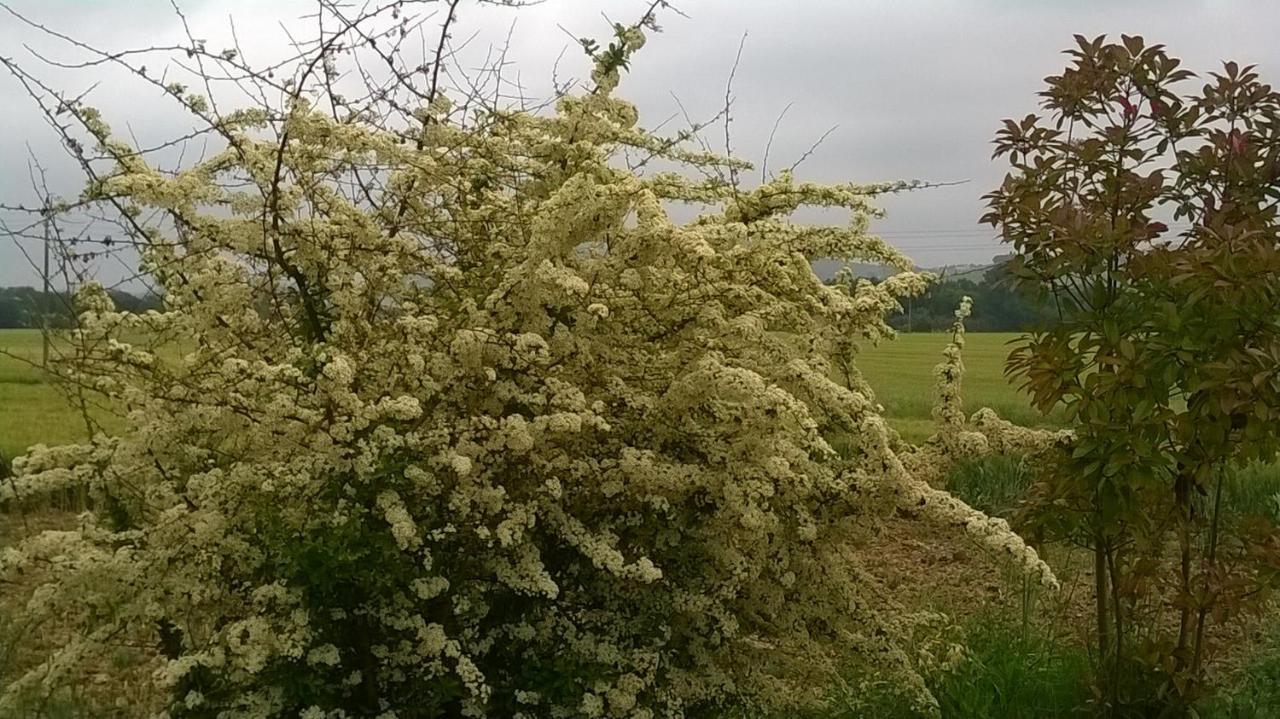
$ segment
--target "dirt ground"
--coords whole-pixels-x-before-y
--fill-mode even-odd
[[[1088,647],[1094,620],[1093,555],[1084,548],[1059,545],[1041,548],[1041,555],[1053,569],[1062,586],[1057,592],[1038,590],[1025,600],[1023,579],[989,551],[951,528],[930,526],[913,519],[891,518],[864,555],[878,558],[870,570],[894,596],[908,608],[941,612],[951,617],[954,624],[962,626],[982,615],[1019,623],[1024,618],[1052,639]],[[1209,625],[1210,661],[1208,668],[1210,682],[1228,678],[1245,663],[1264,639],[1264,631],[1280,614],[1273,605],[1265,605],[1257,612],[1239,615]],[[1175,611],[1167,609],[1157,621],[1176,621]]]

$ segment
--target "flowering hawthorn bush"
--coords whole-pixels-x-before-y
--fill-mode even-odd
[[[91,182],[81,203],[117,212],[141,250],[143,269],[165,289],[165,312],[120,314],[94,285],[83,290],[75,356],[60,372],[80,391],[100,392],[128,413],[124,431],[76,446],[33,448],[0,499],[87,485],[94,500],[73,531],[44,533],[0,555],[0,575],[37,577],[24,618],[70,627],[71,637],[3,688],[2,707],[102,670],[119,646],[146,647],[137,670],[155,686],[155,706],[109,710],[180,717],[705,716],[730,708],[816,703],[830,675],[854,657],[893,677],[926,713],[933,704],[897,640],[907,623],[869,581],[858,548],[882,514],[897,509],[965,528],[1050,585],[1051,572],[1011,531],[916,477],[870,394],[832,381],[832,355],[849,349],[847,337],[885,335],[884,314],[926,282],[902,255],[865,232],[874,196],[905,185],[804,184],[785,172],[751,190],[734,180],[743,164],[640,129],[635,108],[614,95],[620,72],[645,39],[639,27],[619,27],[615,44],[594,51],[593,87],[560,98],[553,113],[487,110],[476,120],[435,92],[412,112],[417,124],[396,128],[297,88],[283,106],[214,114],[206,98],[169,90],[225,140],[224,149],[175,173],[159,172],[86,106],[66,103],[104,159],[85,159]],[[877,286],[827,287],[812,273],[809,259],[827,256],[888,263],[905,271]],[[796,225],[788,217],[800,206],[847,208],[846,227]],[[648,173],[625,160],[637,155],[697,171]],[[677,202],[702,208],[694,220],[676,223],[666,209]],[[838,455],[825,438],[849,435],[853,450]]]

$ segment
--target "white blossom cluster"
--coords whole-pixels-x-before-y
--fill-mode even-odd
[[[683,717],[720,707],[775,707],[819,702],[826,682],[854,655],[896,674],[926,712],[933,705],[908,653],[897,642],[907,624],[869,585],[860,546],[885,513],[900,509],[961,526],[1050,583],[1053,576],[1016,534],[930,485],[918,454],[905,453],[865,386],[833,381],[833,363],[852,337],[888,336],[884,314],[926,282],[896,250],[866,232],[875,196],[899,186],[803,184],[784,172],[752,189],[737,186],[724,173],[743,164],[649,134],[638,126],[634,107],[611,94],[619,70],[601,62],[595,91],[563,97],[552,116],[512,111],[463,127],[437,97],[409,142],[372,124],[333,116],[297,99],[274,125],[261,111],[228,114],[219,126],[232,139],[224,150],[174,175],[152,168],[99,123],[92,130],[117,166],[94,184],[90,197],[156,212],[169,225],[148,232],[142,267],[165,287],[165,312],[117,314],[99,289],[82,292],[77,355],[64,374],[126,412],[126,429],[77,447],[33,447],[0,499],[85,485],[95,498],[79,529],[38,536],[0,557],[0,575],[44,571],[26,607],[27,619],[72,626],[76,637],[3,689],[0,714],[24,693],[74,681],[122,645],[149,647],[157,693],[156,716],[283,717],[568,716]],[[810,268],[817,256],[890,263],[905,271],[879,285],[825,286]],[[970,453],[968,433],[1013,446],[1007,427],[985,416],[939,443],[949,452]],[[633,173],[618,159],[626,150],[650,154],[703,173]],[[801,206],[844,208],[852,219],[845,227],[806,226],[790,219]],[[958,398],[944,394],[939,424],[959,427]],[[667,213],[673,204],[693,204],[701,214],[680,224]],[[826,438],[851,436],[854,451],[837,455]],[[625,36],[628,52],[643,42],[638,30]]]

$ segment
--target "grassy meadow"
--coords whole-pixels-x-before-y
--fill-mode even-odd
[[[920,442],[932,433],[931,411],[935,395],[933,369],[942,359],[942,351],[951,338],[950,332],[900,334],[896,339],[868,349],[859,357],[857,364],[875,391],[891,424],[909,441]],[[1002,417],[1026,426],[1055,425],[1052,417],[1047,418],[1031,407],[1027,399],[1004,375],[1005,361],[1019,335],[1015,333],[969,333],[965,335],[963,393],[966,415],[984,407],[991,407]]]
[[[85,436],[86,430],[80,416],[60,394],[46,382],[40,367],[42,352],[41,334],[38,330],[16,329],[0,330],[0,387],[0,455],[10,458],[22,453],[28,446],[38,443],[50,444],[75,440]]]

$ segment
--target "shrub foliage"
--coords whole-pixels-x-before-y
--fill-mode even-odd
[[[1008,364],[1043,409],[1061,404],[1076,426],[1077,442],[1060,456],[1040,498],[1040,515],[1047,526],[1094,548],[1099,676],[1107,712],[1187,706],[1203,691],[1206,660],[1214,648],[1206,628],[1257,600],[1275,581],[1277,539],[1271,526],[1225,535],[1220,518],[1224,478],[1252,461],[1275,459],[1280,435],[1280,325],[1275,310],[1280,297],[1280,95],[1254,69],[1229,62],[1191,89],[1192,73],[1160,45],[1123,35],[1119,43],[1079,37],[1066,70],[1047,79],[1043,115],[1007,121],[996,137],[996,155],[1008,158],[1011,173],[989,197],[988,216],[1018,252],[1009,265],[1022,282],[1054,297],[1063,321],[1028,336]],[[1178,557],[1170,562],[1165,548],[1176,541]]]

